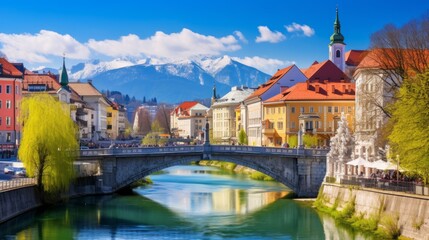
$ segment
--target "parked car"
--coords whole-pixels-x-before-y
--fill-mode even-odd
[[[4,173],[7,174],[15,174],[16,169],[14,168],[16,167],[10,166],[6,166],[4,169]]]
[[[89,147],[85,146],[82,146],[81,145],[80,150],[89,150]]]
[[[25,168],[15,168],[15,175],[18,176],[26,176],[26,172]]]

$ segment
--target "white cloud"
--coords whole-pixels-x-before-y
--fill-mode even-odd
[[[63,35],[52,31],[42,30],[36,34],[8,34],[0,33],[0,42],[2,46],[0,50],[8,56],[13,61],[24,61],[32,63],[47,63],[52,61],[48,60],[50,56],[62,56],[64,52],[68,58],[75,59],[88,59],[90,55],[89,49],[71,36],[67,34]]]
[[[244,35],[239,31],[234,31],[234,33],[238,38],[239,40],[245,43],[249,43],[248,42]]]
[[[255,68],[264,72],[268,74],[273,74],[279,69],[285,68],[286,67],[295,63],[292,61],[284,61],[276,59],[269,59],[256,56],[254,57],[247,57],[243,58],[233,57],[232,59],[241,63]]]
[[[238,41],[232,34],[224,37],[218,38],[208,35],[204,35],[193,32],[191,30],[184,28],[181,32],[168,34],[161,31],[156,32],[153,36],[142,40],[139,36],[132,34],[126,36],[122,36],[119,40],[106,40],[98,41],[91,38],[86,45],[91,49],[104,55],[114,57],[121,57],[126,56],[139,57],[143,56],[169,58],[173,59],[182,58],[186,58],[198,55],[219,55],[225,52],[235,51],[240,49],[241,47],[238,43]]]
[[[310,37],[314,35],[315,31],[314,29],[307,25],[302,25],[294,22],[290,25],[285,26],[286,30],[289,32],[302,32],[305,36]]]
[[[286,37],[280,32],[276,31],[274,32],[270,30],[267,26],[258,26],[258,31],[259,29],[260,36],[257,37],[256,40],[257,43],[264,42],[277,43],[282,41],[286,39]]]

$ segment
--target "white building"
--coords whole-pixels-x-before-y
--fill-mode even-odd
[[[255,90],[245,87],[238,87],[236,86],[231,88],[231,91],[224,96],[219,99],[216,99],[212,106],[211,105],[212,117],[213,138],[217,143],[217,141],[229,144],[237,142],[237,137],[235,115],[235,108]]]
[[[187,138],[196,138],[202,140],[203,138],[203,129],[205,126],[205,121],[206,113],[209,108],[199,103],[194,101],[190,102],[184,102],[178,106],[172,111],[170,115],[170,119],[171,129],[173,133],[180,137]]]
[[[92,136],[97,140],[101,138],[107,138],[107,109],[109,105],[101,93],[93,86],[91,80],[86,83],[76,82],[70,82],[69,87],[73,89],[78,95],[82,97],[82,100],[86,102],[93,110],[93,113],[91,117],[92,125],[92,130],[91,128]]]
[[[262,102],[278,94],[283,90],[294,85],[296,83],[306,81],[306,77],[296,65],[291,65],[289,67],[279,70],[265,83],[261,85],[247,98],[243,102],[241,106],[241,123],[246,132],[248,139],[248,144],[254,146],[262,146],[262,123],[263,115]]]

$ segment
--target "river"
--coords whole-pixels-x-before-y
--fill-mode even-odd
[[[333,219],[318,213],[306,204],[298,201],[282,198],[290,190],[280,184],[273,182],[253,181],[242,175],[233,174],[216,168],[203,166],[177,166],[165,170],[160,174],[150,176],[155,184],[134,189],[135,195],[122,195],[94,196],[71,199],[66,203],[31,211],[0,225],[0,239],[164,239],[342,239],[367,239],[346,228],[336,225]]]

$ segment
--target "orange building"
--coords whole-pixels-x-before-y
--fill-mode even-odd
[[[298,83],[279,94],[263,102],[264,113],[263,126],[263,137],[264,145],[269,146],[279,146],[290,141],[290,138],[297,135],[300,127],[305,130],[305,134],[316,136],[318,140],[317,146],[329,145],[329,138],[334,135],[337,127],[337,123],[340,119],[341,113],[345,114],[350,125],[350,129],[354,129],[354,114],[355,84],[350,82],[350,79],[337,67],[329,60],[322,63],[315,62],[311,67],[302,72],[309,78],[305,83]]]

